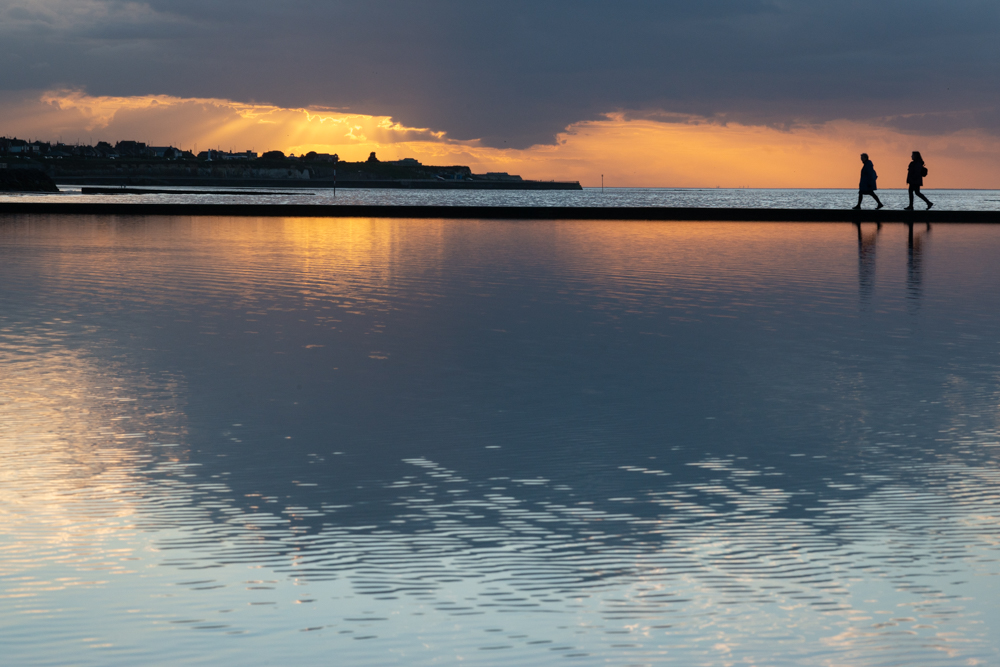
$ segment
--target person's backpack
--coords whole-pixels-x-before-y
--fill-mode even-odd
[[[928,174],[928,170],[925,166],[923,167],[922,168],[922,176],[927,176]]]

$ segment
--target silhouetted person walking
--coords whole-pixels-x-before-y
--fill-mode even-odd
[[[913,151],[911,157],[911,161],[908,166],[907,175],[907,181],[909,188],[909,206],[904,210],[913,210],[914,194],[927,204],[928,211],[933,205],[919,190],[923,183],[923,178],[928,173],[919,151]]]
[[[863,164],[860,177],[858,204],[852,209],[860,210],[863,198],[866,194],[872,197],[877,203],[877,209],[881,209],[883,205],[875,193],[877,176],[872,162],[867,153],[862,153],[860,157]]]

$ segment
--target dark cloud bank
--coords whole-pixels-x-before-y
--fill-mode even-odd
[[[620,109],[639,115],[663,111],[774,125],[841,119],[877,119],[910,132],[939,132],[974,127],[1000,132],[1000,2],[970,0],[861,2],[724,0],[690,1],[411,2],[321,2],[317,0],[153,0],[141,4],[106,0],[0,0],[0,88],[8,91],[60,87],[82,88],[94,95],[168,94],[264,102],[285,106],[324,106],[392,116],[404,124],[445,130],[456,139],[483,138],[489,145],[518,147],[547,142],[570,123]]]

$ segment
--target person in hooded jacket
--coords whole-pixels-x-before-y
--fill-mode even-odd
[[[877,177],[874,166],[867,153],[862,153],[860,157],[863,164],[860,177],[858,203],[853,209],[860,210],[864,195],[869,195],[877,202],[877,209],[883,208],[883,204],[875,193],[877,187],[876,183]]]
[[[909,187],[909,206],[904,210],[913,210],[914,194],[927,204],[928,211],[934,204],[926,198],[920,191],[920,188],[923,184],[923,177],[927,175],[927,169],[919,151],[913,151],[911,157],[911,161],[908,166],[907,173],[907,183]]]

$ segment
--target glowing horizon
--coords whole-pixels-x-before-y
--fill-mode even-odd
[[[599,186],[603,174],[606,187],[661,187],[856,188],[862,151],[870,154],[879,173],[879,188],[905,187],[905,170],[911,150],[921,150],[930,167],[926,188],[1000,188],[1000,138],[976,130],[934,135],[906,134],[871,122],[839,121],[781,129],[714,121],[689,115],[665,114],[635,119],[621,112],[608,112],[601,119],[572,123],[553,142],[522,149],[502,149],[450,138],[445,131],[405,126],[391,117],[319,108],[292,108],[211,98],[185,98],[157,95],[127,97],[92,96],[80,91],[56,90],[0,102],[5,120],[4,135],[88,143],[131,139],[192,150],[281,150],[287,154],[336,153],[345,161],[362,161],[374,150],[383,161],[411,157],[427,164],[464,164],[475,172],[504,171],[531,179],[580,181],[584,186]]]

